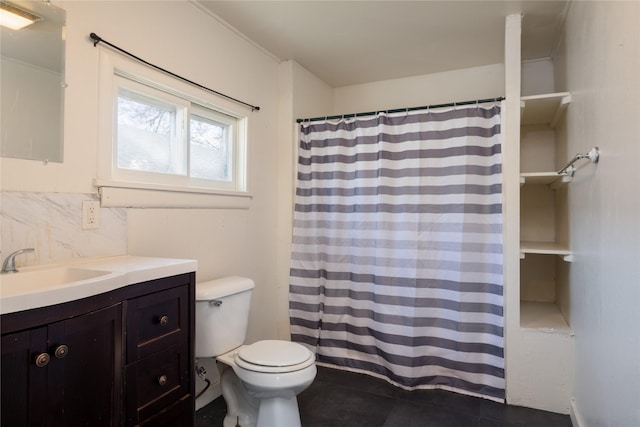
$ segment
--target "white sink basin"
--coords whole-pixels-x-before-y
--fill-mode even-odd
[[[53,287],[71,285],[77,282],[95,280],[111,273],[108,271],[103,271],[80,268],[59,267],[37,270],[26,270],[15,273],[3,274],[0,278],[0,293],[4,296],[26,293],[39,292]]]
[[[72,299],[76,299],[111,290],[114,285],[118,285],[123,274],[109,271],[79,267],[54,266],[50,267],[43,267],[25,268],[16,273],[0,274],[0,313],[2,314],[60,303]]]
[[[27,267],[19,267],[19,273],[0,274],[0,314],[6,314],[69,302],[112,291],[125,286],[180,274],[195,272],[197,268],[197,261],[193,260],[143,257],[126,255],[108,257],[80,258],[64,264],[55,264]]]

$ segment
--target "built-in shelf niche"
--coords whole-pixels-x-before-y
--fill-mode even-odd
[[[521,97],[521,126],[544,124],[549,126],[551,129],[555,129],[564,112],[571,101],[571,95],[567,92],[556,93],[528,96]]]
[[[546,332],[557,333],[572,334],[572,331],[565,319],[554,303],[529,301],[521,301],[521,328],[541,331]]]
[[[534,141],[528,143],[534,147],[523,151],[523,155],[538,159],[524,159],[521,163],[521,169],[531,170],[541,166],[548,170],[520,172],[520,186],[545,186],[541,188],[531,188],[523,189],[524,204],[528,203],[527,196],[534,197],[536,202],[543,206],[533,207],[537,210],[528,219],[525,211],[521,216],[521,233],[523,237],[520,248],[520,257],[525,258],[528,253],[534,254],[559,255],[566,261],[572,261],[572,255],[568,246],[555,241],[555,218],[544,218],[552,215],[555,208],[553,199],[554,195],[550,191],[558,189],[571,182],[572,176],[565,173],[560,174],[552,170],[555,165],[554,147],[555,143],[552,130],[557,126],[571,100],[571,95],[567,92],[554,93],[521,97],[521,127],[525,129],[532,128],[542,135],[543,142]],[[522,230],[522,227],[530,227],[529,231]],[[527,138],[523,137],[523,143],[527,145]],[[533,209],[525,205],[524,209]],[[543,223],[531,225],[537,222]]]
[[[555,130],[571,100],[571,95],[566,92],[541,95],[527,96],[521,98],[521,163],[520,167],[521,205],[521,240],[520,247],[521,269],[521,284],[520,327],[527,330],[558,333],[571,333],[571,329],[562,314],[558,303],[559,281],[563,280],[564,262],[571,262],[574,258],[569,246],[559,241],[567,237],[566,226],[557,216],[557,197],[564,197],[562,190],[573,180],[570,174],[557,174]]]

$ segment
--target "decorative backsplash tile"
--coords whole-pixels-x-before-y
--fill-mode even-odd
[[[1,226],[0,230],[2,259],[15,250],[26,248],[35,248],[35,253],[21,255],[16,260],[16,266],[51,264],[83,257],[122,255],[127,253],[127,233],[126,208],[100,208],[100,228],[91,230],[82,230],[82,201],[87,200],[100,200],[97,194],[10,192],[2,192],[0,210]]]

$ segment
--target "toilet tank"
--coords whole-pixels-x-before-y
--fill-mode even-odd
[[[251,298],[254,283],[252,279],[236,276],[231,276],[196,284],[196,357],[215,357],[238,347],[244,343],[246,336]]]

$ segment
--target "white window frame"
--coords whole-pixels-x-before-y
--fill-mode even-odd
[[[95,184],[99,189],[103,206],[142,207],[248,208],[251,198],[247,185],[247,117],[233,103],[153,69],[101,49],[100,56],[99,119],[98,128],[98,169]],[[189,149],[189,118],[192,112],[197,116],[230,125],[232,137],[232,182],[192,178],[185,176],[117,168],[117,101],[120,88],[184,108],[185,143]]]

